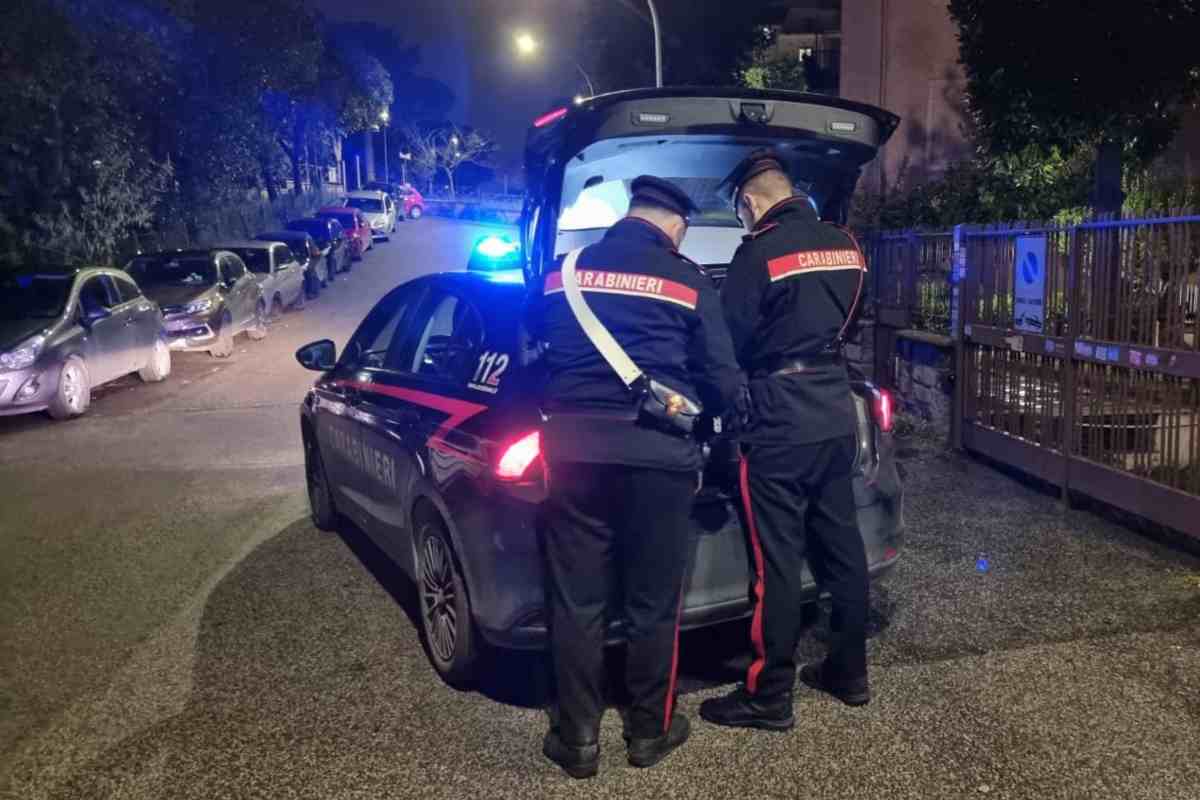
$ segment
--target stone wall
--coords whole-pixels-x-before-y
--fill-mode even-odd
[[[860,372],[869,380],[875,380],[874,369],[875,335],[875,328],[874,321],[869,319],[862,319],[845,343],[843,350],[844,357],[850,366]]]
[[[940,432],[949,437],[953,392],[953,342],[949,337],[918,331],[898,331],[895,358],[896,390],[901,410],[930,422]]]

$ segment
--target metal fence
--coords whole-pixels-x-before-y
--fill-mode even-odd
[[[1200,536],[1200,442],[1195,435],[1200,414],[1200,357],[1197,310],[1197,278],[1200,273],[1200,217],[1097,222],[1068,227],[1022,227],[960,230],[966,265],[957,296],[962,325],[956,337],[957,385],[955,439],[963,447],[1017,467],[1061,487],[1067,499],[1071,492],[1086,494],[1194,536]],[[1042,314],[1026,314],[1014,304],[1022,267],[1017,261],[1017,242],[1026,236],[1045,242],[1044,279],[1040,288]]]
[[[874,379],[889,384],[894,382],[892,355],[895,351],[897,334],[903,330],[916,330],[949,336],[950,330],[951,304],[950,274],[953,251],[953,238],[951,233],[906,231],[874,234],[863,237],[862,244],[867,258],[870,278],[870,292],[867,312],[874,320]]]

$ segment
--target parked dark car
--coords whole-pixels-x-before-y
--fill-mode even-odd
[[[743,238],[741,225],[715,191],[723,178],[751,150],[770,142],[783,150],[795,180],[813,191],[826,221],[843,223],[857,177],[895,128],[895,116],[879,109],[833,98],[785,92],[674,89],[622,92],[597,97],[542,119],[529,136],[526,163],[528,185],[519,259],[512,259],[512,244],[486,237],[476,247],[498,267],[420,277],[396,288],[373,308],[339,356],[328,339],[299,349],[300,364],[323,373],[301,406],[301,427],[313,519],[320,528],[332,529],[341,513],[364,529],[417,584],[425,639],[433,666],[450,682],[469,678],[481,641],[512,648],[542,647],[548,635],[537,530],[546,484],[539,438],[538,390],[542,379],[540,351],[522,327],[527,286],[541,286],[550,265],[563,251],[596,241],[627,206],[631,179],[646,172],[675,178],[701,206],[680,250],[709,266],[715,284]],[[694,628],[746,617],[752,613],[752,572],[742,523],[737,442],[726,434],[708,440],[708,458],[693,512],[692,564],[681,612],[682,627]],[[901,558],[903,490],[893,452],[891,395],[853,375],[853,400],[857,415],[854,490],[858,521],[872,576],[885,574]],[[802,578],[808,599],[818,599],[817,583],[806,569]],[[612,619],[609,638],[620,640],[623,621]],[[765,108],[772,114],[770,128],[760,124]]]
[[[90,407],[91,389],[135,371],[144,382],[163,381],[171,372],[171,355],[164,333],[160,310],[127,274],[106,267],[70,270],[28,271],[0,275],[0,416],[47,410],[54,419],[65,419],[83,414]]]
[[[316,216],[325,219],[331,219],[339,222],[345,232],[347,240],[349,257],[354,260],[362,260],[367,252],[374,247],[374,240],[370,225],[362,211],[356,208],[341,206],[328,206],[317,209]]]
[[[324,217],[311,217],[289,221],[286,226],[288,231],[308,233],[313,238],[325,261],[330,281],[340,272],[350,271],[352,264],[344,230],[337,220]]]
[[[268,334],[268,308],[258,281],[236,254],[221,249],[192,249],[138,255],[125,268],[161,308],[170,347],[174,350],[205,351],[218,358],[227,358],[233,354],[235,336],[245,331],[251,339],[260,340]]]
[[[296,231],[269,231],[256,236],[256,240],[282,242],[288,245],[296,260],[304,271],[306,295],[310,298],[317,297],[333,278],[326,261],[312,236],[304,232]]]

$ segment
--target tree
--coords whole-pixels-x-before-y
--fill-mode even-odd
[[[458,168],[466,164],[485,166],[489,155],[494,151],[494,142],[477,130],[464,130],[453,124],[433,129],[423,129],[414,125],[404,127],[403,134],[412,152],[412,169],[418,175],[423,177],[432,184],[433,177],[439,170],[446,176],[451,197],[455,196],[455,173]]]
[[[1199,0],[1148,0],[1123,8],[1088,0],[949,0],[949,11],[959,28],[960,58],[966,73],[970,110],[988,148],[995,154],[1017,154],[1032,146],[1044,152],[1071,153],[1082,147],[1095,152],[1093,206],[1098,213],[1119,213],[1123,198],[1121,187],[1123,158],[1144,164],[1163,150],[1177,132],[1182,111],[1200,98],[1200,68],[1195,55],[1195,41],[1200,28]]]
[[[808,85],[805,63],[792,56],[780,55],[775,49],[777,36],[771,28],[764,28],[736,72],[736,80],[740,85],[757,89],[780,89],[804,91]]]
[[[32,0],[0,7],[0,103],[0,260],[12,263],[111,261],[119,243],[151,222],[169,169],[167,158],[154,158],[147,115],[151,103],[135,104],[136,87],[140,85],[151,99],[164,78],[163,59],[152,36],[122,25],[108,4]],[[109,55],[112,45],[121,51]]]

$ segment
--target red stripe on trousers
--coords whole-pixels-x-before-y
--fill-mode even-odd
[[[681,614],[684,590],[681,585],[677,607],[673,651],[668,688],[665,702],[664,721],[663,731],[664,735],[669,732],[674,704],[674,696],[676,685],[679,654],[679,638]]]
[[[748,472],[748,463],[744,455],[740,458],[739,475],[740,488],[749,531],[749,535],[755,560],[755,573],[756,579],[754,588],[755,606],[751,629],[751,640],[754,650],[755,658],[748,669],[746,683],[747,691],[752,694],[756,692],[758,677],[765,665],[765,646],[763,636],[764,575],[765,571],[763,554],[751,502]]]

